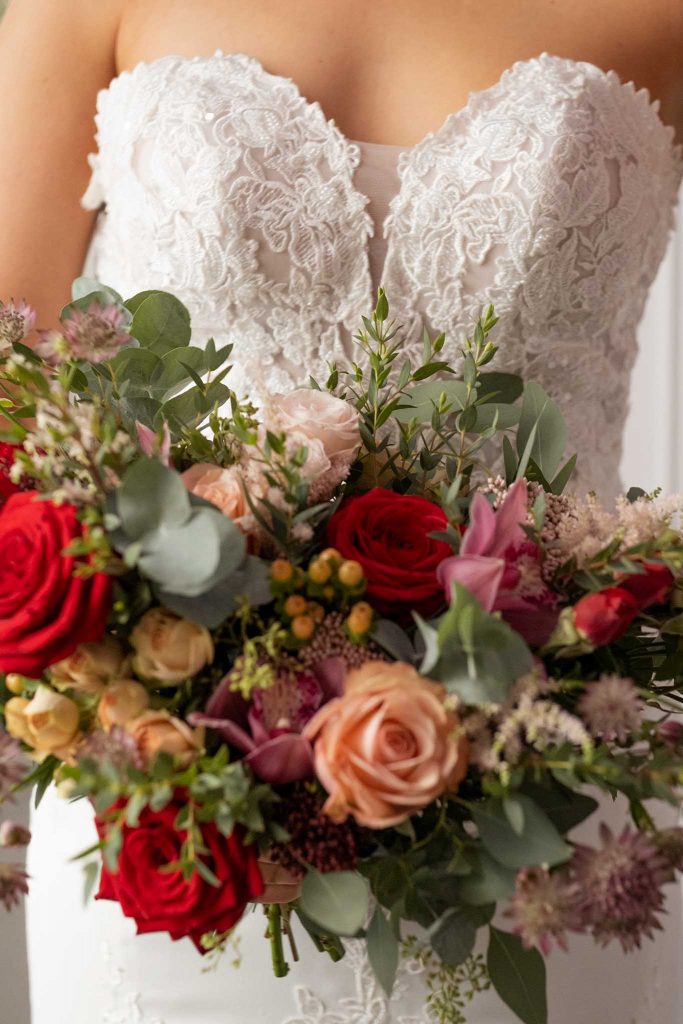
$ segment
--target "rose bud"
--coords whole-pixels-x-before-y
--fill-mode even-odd
[[[29,729],[25,713],[25,709],[29,706],[29,700],[18,696],[9,699],[4,707],[5,723],[5,728],[9,735],[32,746],[33,742],[32,736]]]
[[[51,753],[55,753],[68,747],[77,734],[79,722],[79,710],[75,702],[69,698],[59,694],[45,686],[40,686],[35,695],[25,708],[24,712],[31,738],[30,743],[36,750]]]
[[[132,632],[130,641],[135,651],[133,666],[137,675],[144,680],[160,686],[176,685],[192,677],[213,661],[214,651],[211,635],[206,628],[196,623],[179,617],[166,609],[160,607],[152,609],[145,614]]]
[[[183,721],[172,716],[166,710],[150,710],[129,721],[126,726],[127,730],[135,740],[141,754],[148,763],[152,761],[158,753],[163,752],[173,755],[183,764],[188,764],[202,751],[204,742],[204,728],[193,729]]]
[[[30,831],[20,824],[10,821],[5,821],[0,824],[0,848],[5,848],[25,846],[30,842],[31,836]]]
[[[81,644],[68,658],[50,667],[50,674],[53,685],[59,688],[69,688],[83,693],[100,694],[105,684],[113,680],[120,679],[126,672],[126,659],[123,649],[113,637],[105,636],[100,642]]]
[[[595,647],[606,646],[623,635],[640,610],[639,604],[635,597],[621,587],[609,587],[595,593],[588,594],[579,600],[574,608],[574,624],[581,637]]]
[[[149,707],[150,700],[149,693],[145,687],[137,681],[129,680],[121,680],[109,684],[104,690],[98,705],[98,717],[104,729],[109,732],[113,726],[124,726],[133,719],[137,717]]]

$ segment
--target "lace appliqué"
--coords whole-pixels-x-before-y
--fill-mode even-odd
[[[116,962],[112,948],[105,942],[102,947],[103,960],[107,974],[108,1004],[104,1010],[101,1020],[101,1024],[166,1024],[160,1017],[146,1015],[142,1007],[142,994],[130,990],[126,987],[124,969]]]
[[[447,332],[447,356],[456,360],[463,337],[486,302],[493,301],[499,314],[497,367],[538,380],[560,404],[568,420],[570,449],[586,455],[576,489],[594,486],[606,497],[615,492],[637,327],[647,293],[666,248],[683,167],[683,155],[645,92],[592,65],[546,54],[514,64],[493,87],[471,95],[467,105],[399,158],[400,187],[382,227],[388,248],[381,282],[419,357],[422,326]],[[98,152],[90,157],[93,174],[82,204],[101,209],[88,258],[87,271],[128,294],[155,286],[175,291],[191,310],[196,338],[234,342],[233,388],[253,393],[284,390],[326,374],[326,361],[355,355],[352,334],[373,303],[367,244],[373,229],[366,198],[353,185],[361,151],[289,79],[269,73],[252,57],[218,51],[210,58],[165,57],[121,74],[98,97],[97,128]]]

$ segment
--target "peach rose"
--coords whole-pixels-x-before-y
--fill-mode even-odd
[[[8,734],[13,737],[28,744],[32,745],[32,739],[25,714],[25,710],[30,703],[28,699],[18,696],[14,696],[8,700],[4,707],[5,723],[5,728]]]
[[[99,694],[103,691],[105,684],[122,676],[126,669],[126,657],[120,644],[113,637],[105,636],[100,642],[81,644],[68,658],[50,667],[51,682],[58,688],[69,688],[82,693]]]
[[[343,822],[350,813],[359,824],[378,830],[398,824],[430,803],[443,792],[455,790],[467,772],[467,744],[464,737],[457,738],[458,718],[444,706],[445,692],[440,685],[419,675],[416,670],[407,664],[372,661],[349,673],[343,696],[326,704],[305,727],[303,735],[313,742],[316,773],[329,794],[324,810],[334,821]]]
[[[143,758],[150,763],[158,753],[163,752],[173,755],[183,764],[188,764],[202,751],[204,742],[204,728],[193,729],[183,721],[172,716],[165,710],[151,710],[144,712],[126,724],[126,729],[134,739]]]
[[[149,707],[150,699],[148,691],[141,683],[131,680],[120,680],[109,684],[104,690],[98,705],[98,717],[103,727],[107,732],[115,726],[124,726],[131,720],[138,716]]]
[[[289,434],[295,431],[312,441],[319,440],[328,459],[340,458],[349,463],[353,460],[361,444],[358,411],[349,403],[326,392],[308,388],[299,388],[287,394],[275,394],[270,402],[283,430]]]
[[[134,649],[133,666],[135,673],[142,679],[158,686],[176,685],[195,675],[214,660],[214,648],[210,633],[206,628],[196,623],[179,617],[165,608],[157,607],[146,612],[132,631],[130,641]]]
[[[214,505],[240,527],[249,511],[241,476],[235,468],[222,468],[211,464],[197,463],[182,474],[183,483],[190,492]]]
[[[45,686],[39,686],[33,699],[24,707],[23,712],[30,736],[29,743],[39,752],[58,754],[68,748],[78,733],[79,719],[79,710],[74,701]]]

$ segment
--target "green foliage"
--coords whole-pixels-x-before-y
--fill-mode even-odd
[[[369,906],[369,891],[367,883],[359,874],[349,871],[332,872],[324,874],[310,868],[302,883],[299,904],[306,917],[326,931],[338,936],[355,936],[361,931],[367,917]]]
[[[571,854],[571,850],[546,814],[527,796],[518,793],[503,800],[491,799],[472,807],[472,816],[488,854],[505,867],[515,870],[528,865],[546,864],[553,866],[565,862]]]
[[[546,973],[543,958],[536,949],[525,950],[518,937],[491,927],[487,959],[487,967],[492,984],[501,998],[525,1024],[547,1024],[548,1020],[546,994]]]

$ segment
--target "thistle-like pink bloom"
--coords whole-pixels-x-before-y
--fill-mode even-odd
[[[119,771],[125,771],[129,766],[139,770],[143,768],[144,763],[136,742],[132,735],[126,730],[119,726],[113,726],[108,732],[97,730],[89,734],[78,746],[77,755],[79,761],[93,761],[98,767],[108,765]]]
[[[571,864],[571,871],[580,895],[577,906],[583,929],[589,931],[600,945],[606,946],[612,939],[617,939],[626,953],[639,947],[643,938],[651,939],[661,926],[658,916],[664,909],[662,885],[673,880],[673,871],[669,860],[650,836],[627,827],[616,837],[604,822],[599,829],[603,845],[599,850],[577,845]]]
[[[0,302],[0,354],[10,349],[12,345],[20,342],[28,335],[35,325],[36,315],[35,310],[24,301],[16,304],[12,301],[7,304]]]
[[[624,744],[631,735],[639,730],[642,723],[643,704],[633,680],[613,674],[603,674],[597,682],[588,683],[578,705],[579,714],[594,737],[607,741],[617,741]]]
[[[555,942],[562,949],[567,949],[566,931],[577,930],[579,922],[576,909],[577,887],[565,870],[551,872],[541,867],[530,867],[519,871],[516,878],[515,893],[506,914],[514,920],[514,930],[520,937],[525,949],[536,947],[547,957]]]
[[[0,848],[5,848],[26,846],[30,842],[31,836],[30,831],[20,824],[12,821],[5,821],[0,824]]]
[[[0,730],[0,802],[6,799],[12,790],[21,780],[24,774],[22,763],[23,756],[19,742]]]
[[[20,902],[21,894],[28,894],[28,875],[19,865],[5,864],[0,863],[0,902],[8,912]]]
[[[438,577],[445,589],[447,600],[451,600],[453,583],[457,582],[470,592],[487,612],[500,611],[504,619],[530,643],[539,645],[546,641],[558,620],[554,596],[543,581],[541,570],[541,552],[537,545],[529,540],[522,527],[526,523],[528,511],[527,481],[519,480],[511,488],[499,508],[495,512],[483,494],[474,495],[470,511],[470,524],[463,536],[459,553],[442,562],[438,570]]]
[[[75,308],[70,310],[69,317],[63,321],[61,335],[57,332],[46,332],[42,342],[43,346],[65,344],[71,358],[87,360],[92,363],[100,363],[114,358],[120,349],[130,344],[133,340],[130,334],[124,329],[125,315],[119,307],[113,304],[103,306],[94,300],[85,311]]]

